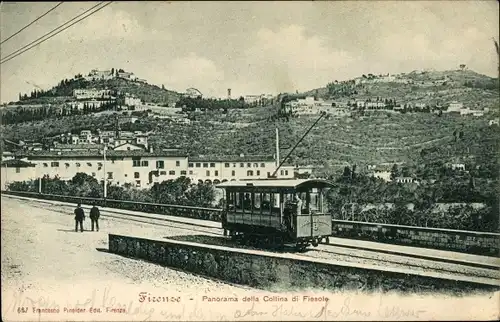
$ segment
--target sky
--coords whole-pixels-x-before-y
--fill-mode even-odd
[[[49,89],[65,78],[71,78],[78,73],[87,74],[93,69],[121,68],[132,72],[151,83],[181,92],[193,86],[207,96],[225,97],[229,87],[234,97],[241,95],[303,91],[325,86],[329,81],[350,79],[365,74],[393,74],[425,69],[445,70],[456,69],[463,63],[476,72],[496,77],[498,60],[492,38],[499,39],[499,3],[493,1],[399,1],[257,2],[115,2],[93,15],[29,51],[0,65],[0,99],[2,103],[17,100],[18,93],[28,93],[36,88]],[[63,4],[15,37],[0,45],[0,53],[4,57],[96,4],[91,2],[63,3]],[[54,2],[7,3],[1,2],[0,7],[0,39],[4,40],[54,6]]]

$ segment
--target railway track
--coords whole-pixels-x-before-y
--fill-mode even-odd
[[[500,280],[500,266],[489,263],[473,263],[455,259],[439,258],[417,254],[394,252],[360,246],[352,246],[337,243],[333,244],[321,244],[316,248],[310,248],[305,252],[301,253],[301,256],[329,260],[339,260],[347,262],[388,267],[409,268],[424,272],[443,272],[458,276],[473,276]],[[110,218],[117,220],[132,221],[137,223],[168,227],[181,231],[191,232],[191,235],[183,235],[172,237],[176,239],[222,246],[235,246],[235,242],[223,236],[223,231],[219,223],[213,222],[201,223],[189,218],[189,223],[182,219],[175,219],[170,216],[130,212],[120,210],[115,211],[107,209],[102,209],[103,219]],[[38,200],[31,200],[48,210],[72,213],[73,207],[59,203],[48,203]],[[245,245],[237,245],[241,248],[261,250],[264,248]],[[293,248],[285,248],[282,252],[295,252]],[[278,252],[270,250],[265,251]]]

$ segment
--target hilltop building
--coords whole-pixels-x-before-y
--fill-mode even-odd
[[[456,112],[460,113],[460,110],[463,109],[463,103],[457,102],[455,101],[450,103],[447,110],[445,111],[448,113],[452,112]]]
[[[113,79],[115,76],[112,72],[111,70],[104,70],[102,71],[95,69],[88,74],[89,75],[84,77],[86,81],[105,80]]]
[[[103,89],[99,90],[100,89],[91,88],[93,89],[75,89],[73,92],[73,96],[78,100],[100,99],[109,99],[113,98],[112,95],[112,91],[107,89]]]

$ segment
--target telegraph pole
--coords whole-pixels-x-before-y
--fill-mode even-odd
[[[312,129],[326,114],[326,112],[322,111],[319,118],[314,122],[314,123],[305,133],[299,140],[286,156],[285,156],[274,172],[271,177],[275,177],[275,176],[279,169],[295,149],[300,143],[307,135]]]
[[[108,147],[104,146],[103,153],[103,168],[104,174],[103,178],[104,184],[104,192],[103,194],[105,200],[107,196],[107,186],[106,169],[106,152],[107,148]]]

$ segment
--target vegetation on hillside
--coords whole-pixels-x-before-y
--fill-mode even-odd
[[[180,94],[155,85],[119,78],[115,78],[107,80],[98,80],[88,81],[80,75],[76,75],[73,79],[65,79],[51,89],[45,91],[41,90],[35,90],[29,94],[19,94],[19,102],[11,102],[11,105],[41,104],[58,103],[58,98],[63,97],[68,98],[72,96],[75,89],[85,89],[89,88],[102,89],[108,89],[118,93],[128,93],[137,97],[144,101],[162,105],[172,104],[178,101]]]

